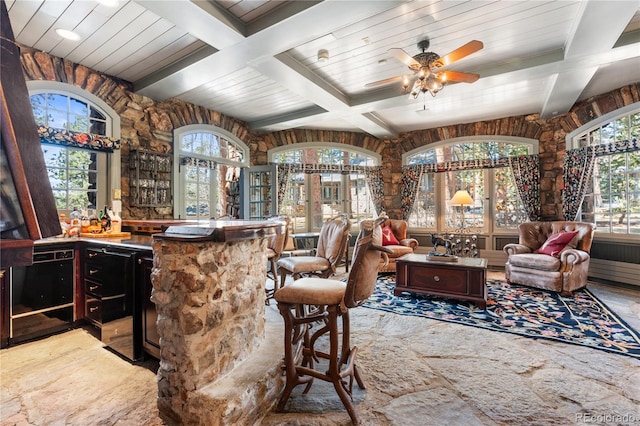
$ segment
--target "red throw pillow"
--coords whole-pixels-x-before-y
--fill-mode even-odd
[[[398,245],[399,243],[397,239],[389,226],[385,226],[387,227],[382,228],[382,242],[383,246],[390,245]]]
[[[555,257],[559,257],[560,253],[571,243],[574,238],[578,233],[578,231],[570,231],[566,232],[561,232],[550,235],[544,244],[539,248],[538,253],[550,255]]]

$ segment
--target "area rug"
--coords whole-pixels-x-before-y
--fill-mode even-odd
[[[547,339],[580,345],[633,357],[640,358],[640,334],[616,315],[587,289],[576,291],[571,297],[562,297],[556,293],[510,284],[505,281],[487,280],[488,296],[486,311],[471,303],[436,297],[405,293],[400,296],[394,296],[395,275],[380,275],[374,293],[363,306],[368,308],[386,311],[401,315],[417,316],[437,320],[467,325],[534,338]]]

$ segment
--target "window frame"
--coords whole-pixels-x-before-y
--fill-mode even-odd
[[[216,126],[203,124],[194,124],[179,127],[174,129],[174,155],[173,168],[174,192],[173,196],[174,204],[173,214],[175,219],[184,219],[186,217],[185,197],[185,172],[181,170],[181,157],[187,157],[196,158],[213,162],[219,164],[236,167],[245,168],[249,167],[249,163],[250,151],[247,145],[234,134],[222,128]],[[183,151],[180,149],[183,136],[195,133],[205,133],[224,138],[233,143],[242,152],[243,160],[240,162],[221,157],[198,154],[193,152]],[[209,200],[211,202],[209,215],[208,219],[215,216],[215,207],[218,203],[216,188],[218,187],[214,183],[218,182],[219,172],[219,168],[211,171]],[[203,220],[199,216],[198,220]]]
[[[117,112],[101,99],[90,92],[76,86],[62,82],[43,80],[32,80],[26,82],[29,96],[46,93],[58,94],[74,98],[93,106],[106,116],[105,130],[106,136],[121,139],[121,121]],[[94,151],[97,155],[97,190],[96,210],[105,205],[110,204],[121,187],[121,151],[117,149],[110,153],[106,153]],[[75,150],[80,148],[68,147],[66,149]],[[71,211],[59,211],[67,214]]]
[[[408,166],[411,157],[424,152],[455,145],[475,144],[487,142],[510,143],[528,147],[528,155],[539,154],[539,141],[535,139],[511,136],[489,135],[475,135],[448,139],[419,147],[402,154],[402,166]],[[495,224],[496,202],[494,195],[496,188],[495,168],[488,169],[469,169],[482,171],[486,185],[483,190],[483,228],[477,230],[477,234],[492,235],[511,235],[517,233],[517,229],[505,228],[497,228]],[[450,232],[451,228],[446,227],[447,217],[447,209],[450,208],[449,201],[446,197],[446,172],[433,173],[435,193],[435,227],[409,227],[417,233],[436,233]],[[441,161],[448,161],[446,158]],[[465,217],[465,222],[469,221]]]
[[[358,154],[368,158],[371,166],[377,166],[381,165],[382,156],[375,152],[355,146],[340,143],[330,142],[314,142],[303,142],[292,145],[283,145],[269,150],[267,154],[269,163],[275,163],[275,157],[279,154],[290,151],[296,151],[308,149],[333,149],[345,152],[351,154]],[[342,200],[339,201],[343,211],[347,210],[351,213],[352,201],[350,196],[351,192],[351,174],[346,174],[340,177],[340,188]],[[321,224],[314,226],[311,202],[311,198],[308,196],[304,203],[305,215],[305,229],[294,229],[295,232],[316,232],[320,230]],[[311,177],[318,174],[304,174],[304,180],[303,184],[305,194],[313,194],[312,188],[313,184]],[[357,231],[359,228],[359,223],[352,223],[352,230]],[[349,199],[345,198],[349,193]]]
[[[584,136],[620,118],[640,112],[640,101],[636,103],[617,109],[601,116],[581,126],[565,136],[565,145],[567,150],[580,148],[580,139]],[[621,241],[638,242],[639,234],[624,233],[603,232],[596,229],[594,238],[598,239],[614,241]],[[578,212],[581,221],[582,219],[582,206]],[[627,174],[626,182],[629,182],[629,175]],[[591,179],[595,179],[592,173]]]

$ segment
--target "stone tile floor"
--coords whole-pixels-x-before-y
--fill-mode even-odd
[[[404,317],[364,308],[352,310],[352,339],[359,348],[358,363],[367,384],[367,390],[354,390],[354,400],[363,425],[519,425],[624,424],[640,422],[640,360],[568,344],[533,339],[415,317]],[[0,425],[162,425],[156,405],[156,387],[153,360],[135,366],[103,348],[101,343],[81,328],[66,333],[0,351]],[[300,386],[288,404],[286,413],[267,413],[262,425],[348,425],[350,420],[330,385],[317,382],[305,396]],[[640,332],[640,290],[616,288],[596,283],[589,288],[603,301]],[[273,302],[267,309],[268,321],[281,321]],[[490,278],[503,278],[503,274],[492,272]]]

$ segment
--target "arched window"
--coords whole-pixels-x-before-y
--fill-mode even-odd
[[[619,234],[640,234],[640,141],[640,104],[636,104],[613,112],[602,117],[598,120],[580,128],[567,136],[567,145],[569,149],[565,158],[565,192],[563,196],[564,208],[570,207],[573,198],[576,202],[577,220],[596,223],[598,233]],[[571,164],[567,164],[567,158],[571,158]]]
[[[410,227],[432,232],[455,232],[463,228],[477,232],[497,232],[514,230],[518,224],[528,220],[527,210],[523,204],[512,170],[509,166],[509,157],[525,156],[537,153],[537,141],[523,138],[505,137],[465,137],[444,141],[438,144],[419,148],[403,155],[404,166],[428,165],[420,175],[413,199],[413,204],[407,219]],[[471,205],[451,205],[450,201],[458,190],[466,190],[474,201]]]
[[[68,214],[73,208],[84,209],[96,209],[111,202],[113,189],[120,188],[120,154],[117,150],[110,153],[100,151],[89,145],[84,147],[72,138],[64,139],[64,131],[69,131],[75,134],[89,135],[99,141],[119,136],[119,117],[107,104],[92,94],[74,86],[59,82],[43,81],[31,81],[27,83],[33,113],[41,135],[45,132],[48,136],[42,146],[51,185],[58,212]],[[107,162],[107,156],[111,156],[111,161]]]
[[[218,127],[205,125],[190,125],[175,129],[175,139],[176,143],[174,167],[176,193],[174,211],[175,218],[188,219],[208,219],[226,215],[238,216],[239,200],[239,186],[240,168],[248,166],[249,148],[234,135]]]
[[[380,159],[379,155],[369,151],[336,143],[298,143],[294,147],[286,146],[277,148],[269,152],[270,161],[280,165],[288,165],[290,172],[287,178],[285,194],[279,206],[280,213],[291,217],[294,232],[312,232],[319,231],[324,221],[341,213],[346,213],[355,227],[363,219],[377,217],[375,195],[376,191],[371,189],[381,179],[371,176],[379,169]]]

